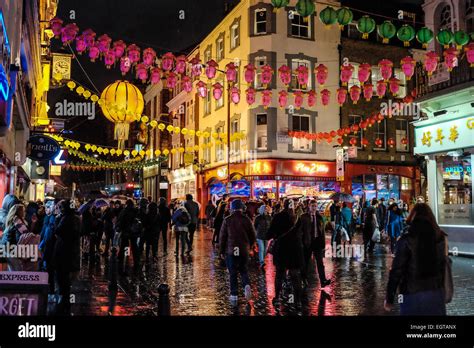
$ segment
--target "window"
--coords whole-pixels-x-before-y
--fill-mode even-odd
[[[403,143],[402,145],[402,140],[404,139],[408,140],[409,134],[409,128],[408,120],[396,120],[396,150],[402,152],[408,152],[408,143],[404,145]]]
[[[255,15],[255,19],[254,24],[255,25],[254,32],[256,35],[261,34],[266,34],[267,32],[266,28],[267,26],[267,10],[265,9],[256,9],[254,15]]]
[[[406,190],[411,191],[412,189],[412,182],[411,178],[401,176],[401,190]]]
[[[187,123],[188,125],[194,123],[194,105],[193,100],[190,100],[190,101],[186,103],[187,107],[186,113],[187,117]]]
[[[451,31],[451,14],[450,5],[446,5],[441,9],[440,14],[440,16],[439,21],[440,19],[439,25],[439,29],[450,29]]]
[[[216,162],[223,161],[224,159],[224,143],[223,145],[222,141],[220,145],[215,145],[216,155]],[[220,134],[223,133],[224,133],[224,127],[222,126],[218,126],[220,127],[216,127],[216,132]]]
[[[209,115],[211,112],[211,91],[212,90],[208,89],[206,99],[205,97],[204,106],[204,115]]]
[[[293,131],[303,131],[308,132],[310,131],[309,120],[310,120],[309,116],[303,115],[293,115],[292,117]],[[294,137],[292,142],[294,151],[307,152],[311,152],[312,148],[312,141],[304,138],[300,139]]]
[[[349,142],[351,138],[356,138],[357,142],[357,148],[359,149],[363,149],[362,142],[363,135],[363,131],[361,128],[356,135],[352,133],[349,136],[348,134]],[[349,126],[356,124],[358,125],[362,120],[362,116],[356,115],[349,115]]]
[[[230,32],[230,45],[231,49],[233,49],[239,46],[240,46],[240,20],[231,26]]]
[[[211,159],[211,150],[209,147],[210,141],[211,143],[211,138],[204,138],[203,142],[205,146],[203,152],[203,159],[205,163],[210,163]]]
[[[261,67],[267,64],[267,58],[265,57],[256,57],[255,60],[256,72],[255,85],[255,89],[261,89],[263,88],[263,84],[261,82]]]
[[[259,150],[267,150],[267,114],[257,114],[256,117],[257,132],[256,141],[256,149]]]
[[[378,66],[372,66],[371,69],[371,79],[373,86],[373,90],[375,94],[377,91],[377,83],[379,80],[383,80],[383,78],[381,74],[380,69]]]
[[[394,71],[394,77],[398,78],[400,80],[400,84],[399,91],[397,95],[397,98],[402,98],[406,97],[407,93],[407,90],[406,77],[402,70],[397,68],[395,68]]]
[[[224,34],[221,34],[217,40],[216,43],[216,57],[217,61],[221,61],[224,57]]]
[[[291,36],[301,38],[311,38],[311,18],[308,18],[307,22],[305,22],[303,17],[296,13],[296,11],[292,11],[293,18],[291,20]]]
[[[206,50],[205,49],[204,56],[204,64],[206,64],[211,60],[212,56],[212,47],[210,44]]]
[[[465,10],[466,16],[465,14],[466,22],[466,32],[468,33],[472,33],[474,30],[474,1],[472,0],[466,0],[466,6]]]
[[[219,83],[223,86],[223,91],[222,95],[220,99],[216,100],[216,105],[215,109],[217,110],[224,106],[224,100],[226,97],[226,92],[224,86],[224,80],[221,78],[216,81]]]
[[[386,150],[386,121],[385,119],[379,123],[377,123],[373,126],[374,130],[374,142],[377,138],[382,140],[382,146],[380,147],[376,146],[375,145],[374,150]]]
[[[310,62],[306,60],[294,59],[291,60],[292,77],[291,88],[295,90],[308,90],[311,89],[312,83],[312,73],[311,69]],[[308,83],[305,89],[301,88],[304,87],[300,85],[297,78],[297,73],[296,71],[299,66],[305,66],[308,68],[308,72],[309,76],[308,79]]]
[[[235,140],[237,141],[231,142],[231,149],[230,147],[231,154],[236,155],[239,153],[240,147],[240,140]],[[239,120],[233,120],[231,123],[231,135],[232,135],[239,132]]]
[[[360,87],[360,82],[358,77],[359,63],[354,63],[352,62],[350,63],[354,68],[350,81],[349,79],[348,87],[349,89],[353,86],[355,85]]]

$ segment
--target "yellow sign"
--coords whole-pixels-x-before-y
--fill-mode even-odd
[[[309,165],[307,165],[303,163],[297,163],[295,166],[295,171],[307,174],[323,173],[327,173],[329,172],[329,168],[328,166],[323,164],[313,163]]]
[[[61,176],[61,166],[59,165],[51,165],[50,168],[50,175],[53,176]]]
[[[455,125],[450,128],[450,136],[449,138],[453,143],[454,141],[455,143],[459,136],[459,132],[457,130],[457,125],[456,127]]]

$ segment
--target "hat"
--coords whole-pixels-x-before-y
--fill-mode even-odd
[[[236,199],[231,202],[231,210],[244,210],[245,205],[244,204],[241,199]]]

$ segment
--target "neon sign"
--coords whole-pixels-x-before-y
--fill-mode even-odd
[[[308,165],[304,163],[297,163],[294,168],[296,172],[298,172],[308,174],[323,173],[327,173],[329,172],[329,168],[327,165],[323,164],[313,163]]]
[[[0,97],[2,101],[7,101],[9,97],[9,82],[5,71],[3,66],[1,64],[0,67]]]
[[[251,165],[251,173],[254,174],[269,174],[272,172],[272,168],[270,164],[268,162],[258,161]]]

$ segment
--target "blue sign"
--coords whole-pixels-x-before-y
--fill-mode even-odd
[[[3,66],[1,64],[0,67],[0,100],[5,101],[7,101],[9,98],[9,82],[5,71]]]
[[[34,135],[29,138],[27,146],[28,157],[34,161],[51,160],[55,158],[59,153],[61,149],[59,144],[53,139],[47,136],[41,135]]]

